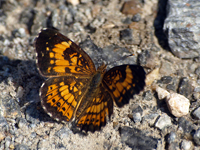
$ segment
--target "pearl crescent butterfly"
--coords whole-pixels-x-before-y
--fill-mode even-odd
[[[64,35],[53,29],[43,29],[39,34],[35,41],[35,45],[37,57],[37,63],[39,71],[43,76],[48,78],[42,85],[39,92],[41,100],[41,104],[43,108],[50,116],[58,121],[74,121],[77,127],[80,127],[81,130],[94,132],[101,129],[101,127],[106,125],[106,120],[110,117],[113,112],[113,100],[119,108],[125,104],[129,103],[129,99],[133,97],[134,94],[138,94],[145,87],[145,73],[143,67],[136,65],[123,65],[114,67],[107,71],[106,72],[106,67],[105,63],[96,69],[94,64],[90,57],[78,46]]]

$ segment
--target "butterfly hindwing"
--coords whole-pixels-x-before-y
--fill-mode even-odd
[[[45,111],[52,117],[59,121],[70,121],[74,116],[74,114],[79,103],[87,87],[88,83],[88,79],[86,78],[78,78],[70,76],[64,76],[60,77],[53,77],[46,80],[40,89],[41,103]]]
[[[39,34],[35,41],[35,45],[37,53],[37,61],[38,67],[42,75],[47,77],[67,75],[75,75],[88,76],[94,73],[96,69],[92,61],[88,55],[78,46],[73,42],[65,36],[60,33],[56,30],[52,29],[43,29]]]
[[[120,65],[122,66],[117,66],[113,68],[112,68],[107,72],[105,74],[103,80],[104,85],[109,89],[110,93],[112,96],[118,107],[122,107],[125,104],[129,103],[129,99],[135,94],[138,94],[144,88],[145,84],[145,74],[144,70],[141,66],[135,65]]]
[[[110,118],[110,117],[113,112],[113,102],[112,98],[107,90],[102,86],[100,87],[100,91],[96,97],[95,97],[90,105],[82,115],[78,118],[77,119],[76,125],[82,129],[80,130],[90,131],[94,132],[94,131],[102,129],[101,128],[101,127],[106,125],[106,121],[107,117]]]

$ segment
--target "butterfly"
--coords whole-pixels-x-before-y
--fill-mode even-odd
[[[129,103],[130,98],[132,98],[134,94],[138,94],[145,87],[145,72],[142,66],[128,64],[114,67],[107,71],[106,70],[106,66],[104,63],[96,69],[92,60],[86,52],[68,38],[54,29],[42,29],[35,41],[35,46],[37,57],[36,61],[37,63],[38,69],[41,75],[48,78],[42,85],[39,92],[42,107],[50,116],[58,121],[64,121],[68,122],[73,121],[78,128],[79,126],[81,130],[94,132],[95,131],[106,125],[106,120],[110,117],[113,112],[113,101],[119,107]]]

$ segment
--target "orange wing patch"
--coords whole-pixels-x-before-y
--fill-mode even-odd
[[[88,82],[88,78],[80,79],[76,79],[75,77],[65,76],[64,77],[56,78],[51,78],[47,79],[41,88],[40,93],[42,100],[41,102],[43,107],[47,112],[48,114],[57,120],[62,121],[62,120],[69,121],[73,118],[75,111],[82,96],[79,91],[82,91],[83,94],[87,87]]]
[[[123,66],[118,66],[111,69],[104,75],[104,83],[107,87],[109,90],[110,94],[111,94],[113,99],[116,103],[118,107],[122,107],[125,104],[129,103],[129,99],[134,95],[132,94],[138,94],[143,88],[145,84],[144,80],[145,78],[145,73],[142,67],[141,66],[127,65],[121,65]]]
[[[38,68],[43,76],[50,77],[71,75],[69,76],[75,75],[79,75],[88,77],[95,73],[96,69],[94,65],[94,64],[90,58],[82,49],[69,39],[61,34],[56,30],[50,29],[45,29],[47,30],[42,30],[37,38],[36,37],[35,45],[37,53],[37,60]]]
[[[80,130],[90,131],[94,132],[96,130],[100,130],[102,126],[105,126],[106,122],[106,117],[110,118],[110,117],[113,112],[113,103],[112,98],[109,93],[108,90],[107,92],[103,86],[101,86],[100,92],[97,96],[97,97],[93,99],[93,101],[84,113],[78,118],[76,118],[77,120],[76,125],[82,129]]]

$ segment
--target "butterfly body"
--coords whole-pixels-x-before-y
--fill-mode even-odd
[[[46,77],[49,77],[43,84],[40,89],[41,104],[44,109],[50,116],[59,121],[70,121],[75,120],[75,125],[86,131],[93,131],[100,130],[102,126],[105,126],[107,118],[109,118],[113,112],[113,100],[119,108],[126,104],[127,104],[134,94],[138,94],[144,87],[145,73],[142,67],[137,65],[123,65],[114,67],[107,71],[106,70],[106,65],[103,64],[96,70],[95,66],[91,59],[82,49],[69,39],[56,30],[50,29],[45,29],[41,31],[36,39],[35,44],[37,55],[37,62],[38,68],[41,74]]]

